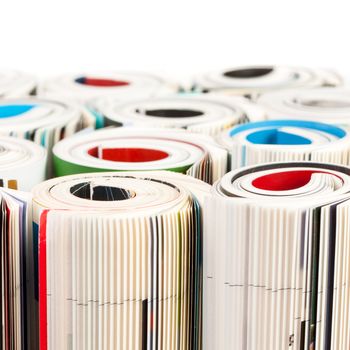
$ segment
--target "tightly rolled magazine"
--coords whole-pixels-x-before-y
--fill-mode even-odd
[[[35,77],[25,73],[16,71],[0,71],[0,98],[15,98],[27,96],[31,94],[35,93],[37,83]]]
[[[309,161],[326,162],[346,165],[350,164],[350,136],[348,131],[343,128],[328,124],[310,121],[294,120],[272,120],[245,124],[236,127],[227,132],[221,134],[218,141],[229,151],[230,157],[230,169],[236,169],[241,166],[254,165],[269,162],[292,161]]]
[[[267,349],[271,350],[298,349],[348,349],[350,345],[348,330],[350,325],[348,309],[350,286],[349,274],[350,234],[348,222],[350,210],[350,168],[322,163],[296,162],[259,165],[240,169],[227,174],[213,186],[212,199],[207,202],[206,210],[212,214],[206,217],[205,225],[204,268],[204,324],[203,333],[205,349],[232,349],[243,350]]]
[[[211,92],[219,92],[236,95],[244,95],[254,98],[260,94],[267,91],[280,89],[293,88],[308,87],[337,86],[342,85],[342,80],[340,76],[334,72],[324,69],[318,69],[302,67],[274,66],[249,66],[245,67],[239,67],[228,70],[210,73],[197,77],[193,86],[197,90]]]
[[[201,272],[202,202],[209,190],[209,185],[190,177],[170,172],[151,172],[146,174],[126,172],[73,175],[49,180],[36,187],[33,191],[34,221],[39,229],[39,288],[40,350],[51,349],[66,349],[68,343],[74,349],[150,349],[156,346],[161,349],[199,349],[201,328],[201,297],[202,281]]]
[[[227,151],[215,143],[210,136],[193,134],[182,130],[168,129],[123,127],[124,128],[109,128],[88,133],[83,133],[61,141],[53,148],[55,173],[58,176],[81,173],[101,171],[133,171],[170,170],[189,174],[208,183],[215,181],[225,173],[227,168]]]
[[[78,108],[72,105],[57,101],[34,98],[24,98],[22,99],[4,99],[0,101],[0,135],[5,136],[13,136],[26,139],[31,140],[47,148],[50,152],[53,145],[61,139],[68,136],[85,127],[94,125],[94,120],[86,115]]]
[[[31,190],[33,186],[45,180],[46,170],[46,160],[47,154],[44,148],[30,141],[9,137],[0,137],[0,187],[6,187],[14,189],[18,189],[27,191]]]
[[[30,233],[32,224],[31,219],[31,199],[29,193],[0,188],[0,198],[1,246],[1,281],[0,285],[1,293],[1,306],[0,310],[2,322],[2,326],[0,331],[1,349],[34,349],[36,328],[30,317],[33,310],[32,296],[33,286],[29,281],[34,271],[29,268],[31,247],[33,247]]]
[[[231,98],[201,94],[181,94],[181,95],[131,101],[127,102],[122,102],[116,97],[108,96],[93,100],[89,104],[90,108],[98,113],[104,120],[105,125],[113,125],[117,126],[128,125],[148,127],[182,128],[194,132],[205,134],[213,135],[234,125],[248,121],[255,121],[264,119],[264,114],[262,110],[245,99],[240,97]]]
[[[257,102],[264,110],[267,119],[290,119],[305,120],[305,119],[331,123],[346,126],[350,126],[350,91],[342,88],[317,88],[313,89],[293,89],[282,91],[266,93],[259,98]]]
[[[63,98],[68,100],[72,100],[80,102],[85,102],[90,99],[110,94],[121,100],[127,100],[137,98],[145,98],[173,93],[177,92],[179,86],[168,82],[164,79],[155,75],[133,72],[109,72],[101,73],[81,74],[68,74],[55,77],[45,80],[39,87],[39,95],[54,98]]]

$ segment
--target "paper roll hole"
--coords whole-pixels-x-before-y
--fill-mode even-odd
[[[230,78],[246,79],[253,78],[257,78],[262,77],[269,74],[273,71],[273,67],[264,67],[262,68],[247,68],[237,69],[225,72],[223,76]]]
[[[148,116],[167,118],[184,118],[195,117],[200,116],[204,114],[202,111],[189,109],[147,109],[143,111],[139,109],[136,110],[137,113],[142,113]]]
[[[276,129],[267,129],[263,130],[257,131],[250,134],[246,137],[248,141],[254,144],[271,145],[304,145],[311,144],[311,140],[308,139],[299,135],[286,132]]]
[[[350,103],[346,101],[337,100],[317,99],[296,99],[295,98],[294,103],[307,107],[312,107],[327,108],[331,109],[336,108],[350,108]]]
[[[166,158],[170,155],[163,151],[159,150],[143,148],[100,148],[96,147],[89,150],[88,154],[96,158],[110,161],[134,163],[139,162],[148,162],[161,160]]]
[[[31,104],[15,104],[11,105],[1,105],[0,108],[0,118],[8,118],[17,116],[25,113],[30,111],[31,109],[35,108],[35,105]]]
[[[262,190],[275,191],[284,191],[293,190],[302,187],[306,185],[310,182],[312,175],[316,173],[332,174],[325,172],[320,171],[304,170],[297,170],[291,171],[279,172],[262,176],[252,181],[252,185],[257,188]]]
[[[117,201],[126,200],[131,198],[135,196],[134,193],[123,188],[116,187],[110,186],[104,186],[100,185],[96,186],[93,185],[89,182],[84,182],[75,185],[70,188],[70,193],[75,196],[84,199],[98,201]]]
[[[80,77],[74,80],[76,81],[74,82],[84,85],[95,87],[117,87],[126,86],[130,84],[129,82],[120,80],[106,79],[102,78],[90,77]]]

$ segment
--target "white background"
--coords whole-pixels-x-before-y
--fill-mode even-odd
[[[175,1],[159,0],[99,0],[62,0],[58,1],[44,0],[2,0],[0,7],[0,29],[1,47],[0,69],[14,68],[46,76],[57,73],[108,70],[129,70],[163,72],[172,77],[182,78],[204,71],[247,64],[287,64],[337,68],[341,73],[350,74],[350,11],[345,2],[335,1],[265,0],[255,1],[247,0],[215,1],[179,0]]]

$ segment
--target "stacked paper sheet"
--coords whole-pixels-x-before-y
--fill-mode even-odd
[[[237,350],[328,349],[337,350],[350,348],[349,320],[349,276],[350,232],[348,221],[350,210],[350,168],[322,163],[297,162],[260,165],[228,173],[213,187],[211,200],[207,201],[206,210],[212,214],[205,217],[204,256],[204,323],[203,334],[205,349]]]
[[[53,148],[54,158],[55,174],[59,176],[72,174],[101,171],[133,171],[170,170],[189,174],[208,183],[215,181],[225,173],[227,168],[227,151],[215,143],[210,136],[193,134],[182,130],[168,129],[122,127],[124,128],[110,128],[87,133],[82,133],[61,141]]]
[[[342,85],[342,80],[340,76],[334,72],[327,70],[302,67],[272,66],[248,66],[246,67],[239,67],[224,71],[214,72],[209,73],[199,76],[195,79],[194,86],[195,90],[210,92],[219,92],[230,95],[244,95],[254,99],[263,92],[274,90],[290,88],[333,86]]]
[[[33,190],[34,216],[35,227],[39,227],[39,294],[40,316],[40,350],[82,349],[200,349],[201,321],[202,260],[201,256],[202,234],[202,203],[210,188],[207,184],[187,176],[169,172],[151,172],[143,175],[139,173],[123,172],[79,175],[58,178],[44,182]]]
[[[176,96],[163,97],[125,102],[121,102],[118,96],[110,97],[102,97],[89,102],[89,107],[103,119],[106,126],[111,125],[120,126],[127,125],[147,127],[182,128],[194,132],[205,134],[213,135],[234,125],[248,121],[255,121],[264,119],[264,115],[261,109],[254,105],[244,98],[238,97],[233,97],[229,98],[221,96],[198,94],[180,94]]]
[[[42,147],[30,141],[8,137],[0,137],[0,187],[7,187],[9,188],[30,191],[33,186],[45,180],[46,172],[46,150]]]
[[[79,102],[85,102],[92,98],[110,94],[123,101],[138,98],[145,98],[173,93],[177,92],[178,88],[175,84],[169,83],[162,78],[151,74],[131,72],[109,72],[103,73],[78,74],[68,74],[55,77],[45,80],[39,87],[39,95],[54,98],[62,98]]]
[[[238,126],[220,135],[217,140],[230,152],[230,165],[231,169],[236,169],[241,166],[252,165],[269,162],[292,161],[308,161],[329,162],[339,164],[350,165],[350,137],[349,133],[346,129],[328,124],[309,121],[297,120],[272,120],[253,123],[249,123]]]
[[[259,98],[257,102],[264,110],[267,119],[289,119],[306,120],[304,119],[326,122],[346,126],[350,126],[350,91],[342,88],[320,88],[318,89],[295,89],[266,93]]]
[[[22,72],[14,71],[0,71],[0,98],[16,98],[30,95],[35,93],[36,87],[36,78],[28,74]]]

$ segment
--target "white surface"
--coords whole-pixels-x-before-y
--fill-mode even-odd
[[[346,35],[349,31],[348,11],[345,1],[336,0],[331,2],[312,0],[307,1],[255,0],[214,0],[205,1],[193,0],[166,1],[162,0],[132,1],[110,0],[79,1],[62,0],[58,1],[36,0],[24,1],[12,0],[2,3],[0,27],[1,35],[1,56],[0,68],[17,68],[42,75],[87,70],[136,70],[168,73],[170,77],[181,78],[204,71],[244,64],[278,64],[309,65],[321,67],[335,67],[342,73],[350,72],[349,48]]]

